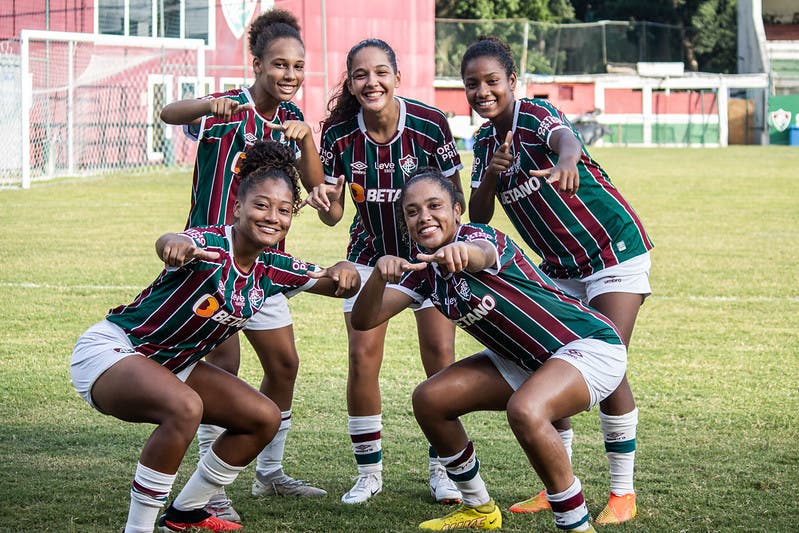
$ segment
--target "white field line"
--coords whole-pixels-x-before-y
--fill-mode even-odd
[[[748,297],[726,296],[684,296],[652,295],[647,299],[680,301],[717,302],[749,303],[790,302],[799,303],[799,296],[771,297]],[[42,289],[49,289],[65,291],[72,290],[127,291],[134,290],[139,291],[145,288],[140,286],[114,285],[59,285],[44,283],[36,283],[20,282],[14,283],[4,282],[0,282],[0,287],[17,288]]]

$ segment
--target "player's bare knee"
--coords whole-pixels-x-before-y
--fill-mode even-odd
[[[270,378],[276,382],[295,381],[299,370],[299,358],[296,352],[293,352],[281,354],[277,357],[270,358],[269,363],[264,366],[265,372],[269,374]]]
[[[161,424],[173,426],[176,430],[192,438],[202,420],[204,409],[201,397],[193,390],[187,388],[175,394],[174,394],[163,404],[162,408],[163,418]]]
[[[441,408],[440,399],[442,396],[437,392],[437,388],[435,384],[427,380],[418,385],[415,389],[412,395],[412,403],[414,413],[417,419],[424,418],[436,417],[440,415]]]
[[[382,355],[378,352],[357,347],[349,351],[349,372],[351,376],[360,377],[364,378],[378,375],[380,366],[382,361]]]
[[[265,399],[252,408],[250,415],[247,418],[247,432],[260,437],[264,444],[270,442],[278,430],[281,422],[281,413],[279,408],[271,400]]]
[[[520,398],[516,396],[512,396],[508,402],[506,409],[506,414],[510,427],[518,434],[520,430],[524,431],[531,430],[549,425],[553,424],[547,412],[539,405],[524,398]]]

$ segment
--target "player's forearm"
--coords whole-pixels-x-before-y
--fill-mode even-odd
[[[319,154],[312,137],[308,134],[303,140],[302,145],[302,155],[298,163],[302,184],[306,191],[309,192],[315,187],[324,182],[324,174],[322,165]]]
[[[353,328],[357,330],[367,330],[375,327],[385,321],[379,316],[381,311],[386,283],[382,278],[378,270],[375,268],[364,286],[353,307],[350,319]]]
[[[318,215],[320,220],[325,224],[329,226],[334,226],[340,221],[343,216],[343,206],[333,201],[327,211],[322,210],[318,210]]]
[[[162,121],[168,124],[179,125],[190,124],[198,122],[200,118],[211,113],[211,100],[206,100],[192,99],[174,102],[169,104],[162,109],[160,116]]]
[[[478,242],[468,243],[467,251],[468,255],[468,263],[465,270],[471,273],[476,273],[495,265],[496,259],[495,248],[486,241],[480,241]]]
[[[496,176],[490,173],[487,173],[477,189],[473,189],[471,194],[468,208],[469,210],[469,221],[480,223],[489,223],[493,216],[495,203],[494,198],[494,191],[496,188]]]

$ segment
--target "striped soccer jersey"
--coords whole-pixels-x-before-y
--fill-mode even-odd
[[[271,139],[288,145],[300,157],[299,146],[295,141],[286,141],[282,132],[268,128],[265,123],[281,124],[289,120],[304,120],[301,110],[291,102],[280,102],[273,117],[265,118],[256,111],[253,99],[247,87],[202,97],[208,99],[224,97],[230,98],[242,104],[252,104],[252,109],[236,114],[228,122],[210,115],[203,117],[199,126],[184,127],[187,136],[199,142],[193,176],[191,207],[187,227],[195,227],[233,223],[233,210],[240,179],[234,170],[240,154],[244,152],[258,140]]]
[[[533,264],[510,238],[489,226],[481,224],[465,224],[460,226],[455,240],[466,242],[486,240],[496,248],[498,261],[495,266],[476,273],[462,272],[451,274],[442,272],[434,262],[425,270],[407,273],[400,282],[399,288],[421,303],[427,297],[446,316],[489,349],[529,370],[535,370],[556,351],[571,342],[580,339],[591,338],[618,345],[623,343],[610,320],[557,288],[552,280]]]
[[[552,168],[557,162],[559,156],[551,150],[548,143],[551,133],[560,128],[573,128],[562,112],[544,100],[522,99],[516,101],[512,128],[514,161],[510,169],[497,177],[496,196],[514,226],[529,247],[544,259],[541,267],[548,275],[558,278],[582,278],[647,252],[653,245],[636,213],[611,182],[608,176],[583,147],[581,159],[577,164],[580,182],[577,194],[572,198],[558,192],[556,184],[547,184],[545,179],[530,176],[527,171]],[[495,152],[504,141],[497,138],[495,127],[488,121],[476,133],[471,183],[473,189],[478,187]]]
[[[179,269],[165,269],[152,284],[138,295],[132,303],[110,310],[106,318],[123,329],[136,350],[176,373],[195,362],[240,329],[261,306],[266,298],[275,294],[306,290],[317,281],[307,276],[307,272],[316,268],[279,250],[267,249],[260,255],[248,273],[241,272],[234,264],[232,252],[232,226],[210,226],[199,228],[190,228],[182,233],[207,250],[219,253],[219,260],[193,260]]]
[[[450,177],[463,167],[445,116],[439,110],[413,100],[395,97],[400,105],[398,131],[392,140],[385,144],[378,144],[371,139],[366,130],[361,110],[354,118],[330,126],[323,131],[321,154],[326,180],[334,184],[339,176],[345,175],[356,210],[351,227],[347,256],[350,261],[372,267],[380,256],[387,255],[409,258],[409,245],[398,225],[395,203],[405,181],[418,167],[431,166],[440,169],[445,177]]]

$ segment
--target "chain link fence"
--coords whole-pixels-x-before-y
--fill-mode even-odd
[[[489,35],[502,39],[510,46],[520,74],[564,75],[597,74],[632,68],[639,62],[684,62],[683,44],[686,31],[683,27],[647,22],[604,21],[593,23],[565,24],[550,24],[518,19],[487,20],[436,19],[436,78],[460,78],[460,61],[467,47],[480,36]]]

